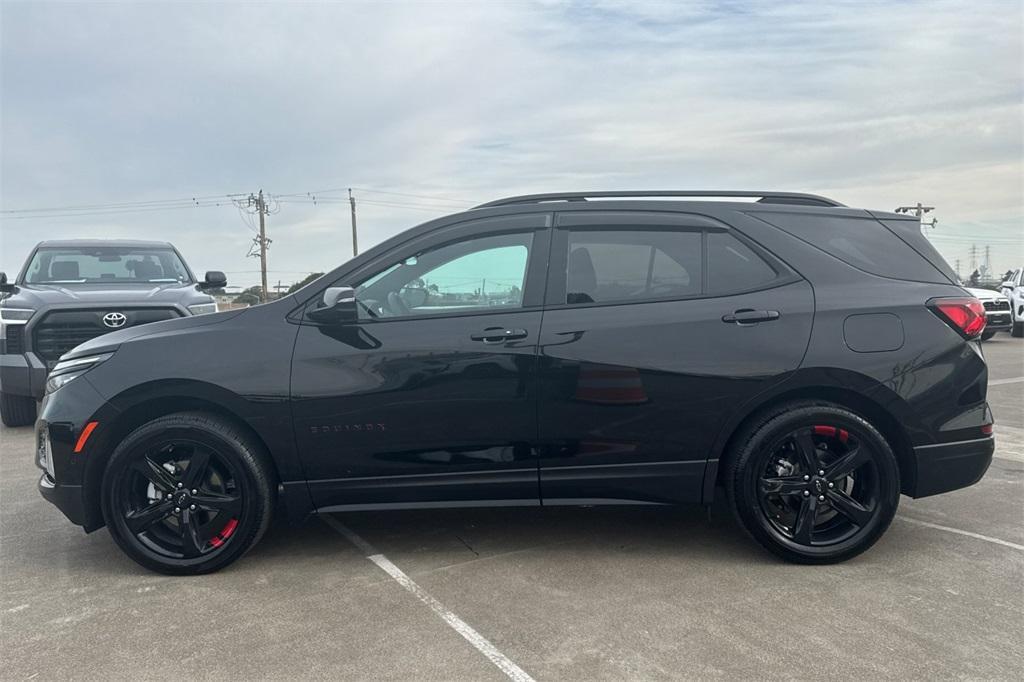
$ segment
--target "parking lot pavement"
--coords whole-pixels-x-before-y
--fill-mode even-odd
[[[1001,334],[984,346],[990,367],[989,399],[998,421],[997,457],[984,480],[971,488],[923,500],[904,499],[891,529],[871,551],[843,565],[807,568],[781,563],[763,553],[733,524],[726,510],[637,507],[454,510],[335,515],[294,528],[278,522],[251,555],[220,574],[184,579],[149,574],[121,555],[105,531],[85,535],[36,494],[30,429],[0,429],[0,676],[4,679],[205,677],[396,679],[543,679],[860,677],[1020,679],[1024,672],[1024,379],[1024,341]]]

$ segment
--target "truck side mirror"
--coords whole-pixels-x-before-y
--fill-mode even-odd
[[[224,288],[227,284],[227,279],[225,274],[221,271],[207,271],[205,274],[204,281],[199,284],[199,288],[203,290],[219,288]]]
[[[15,293],[18,289],[16,285],[8,282],[7,276],[5,272],[0,272],[0,292],[5,293]]]

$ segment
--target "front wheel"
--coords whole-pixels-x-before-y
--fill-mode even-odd
[[[725,469],[725,484],[734,513],[745,530],[766,549],[789,561],[812,564],[836,563],[856,556],[873,545],[889,526],[898,506],[900,491],[899,471],[893,451],[879,431],[861,417],[838,405],[801,402],[782,406],[747,427],[738,437]]]
[[[995,334],[997,330],[989,330],[982,333],[981,340],[983,341],[987,341],[991,339]]]
[[[102,482],[102,509],[109,531],[121,549],[140,565],[158,572],[175,575],[209,573],[225,567],[250,549],[263,535],[272,516],[273,498],[272,472],[260,448],[249,436],[230,423],[215,416],[198,413],[181,413],[158,418],[136,429],[117,446],[108,463]]]

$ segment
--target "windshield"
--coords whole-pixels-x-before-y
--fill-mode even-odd
[[[24,276],[25,283],[54,284],[110,283],[191,283],[191,278],[182,261],[173,249],[165,247],[125,247],[100,246],[96,247],[44,247],[36,251]]]

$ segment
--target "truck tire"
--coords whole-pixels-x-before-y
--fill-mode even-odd
[[[0,392],[0,420],[5,426],[12,427],[24,426],[33,424],[36,420],[37,408],[36,401],[30,396],[23,396]]]

